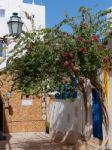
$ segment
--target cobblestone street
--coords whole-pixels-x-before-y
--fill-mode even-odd
[[[44,133],[15,133],[7,136],[7,140],[3,141],[0,141],[0,150],[74,150],[72,146],[67,146],[60,144],[59,144],[52,142],[51,141],[48,135]]]

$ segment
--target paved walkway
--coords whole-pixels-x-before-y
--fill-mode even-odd
[[[37,133],[33,132],[35,133],[16,133],[9,135],[7,135],[7,140],[3,141],[0,141],[0,150],[73,150],[75,149],[71,146],[72,147],[68,146],[67,146],[60,144],[56,144],[58,143],[51,142],[50,138],[47,134],[43,133]]]

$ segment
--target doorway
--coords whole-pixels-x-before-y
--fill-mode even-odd
[[[0,100],[0,131],[3,131],[3,103],[1,99]]]

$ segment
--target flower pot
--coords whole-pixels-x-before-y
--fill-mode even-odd
[[[50,134],[49,133],[49,127],[46,127],[46,133]]]
[[[48,122],[46,122],[46,133],[48,133],[49,135],[50,123]]]

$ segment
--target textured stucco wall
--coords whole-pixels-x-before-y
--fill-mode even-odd
[[[4,108],[4,131],[7,132],[37,132],[41,132],[45,131],[45,121],[42,120],[42,106],[41,99],[38,98],[34,96],[31,96],[28,98],[32,99],[32,105],[28,106],[26,106],[22,105],[22,101],[21,94],[23,94],[19,91],[16,91],[12,92],[9,104],[11,106],[9,110]],[[2,88],[1,89],[1,93],[2,97],[9,89],[10,91],[10,86],[11,82],[10,81],[10,77],[8,77],[4,75],[5,76],[0,76],[0,80],[2,80],[3,84]],[[4,106],[6,107],[8,106],[6,101]],[[5,99],[3,98],[2,100],[4,101]]]

